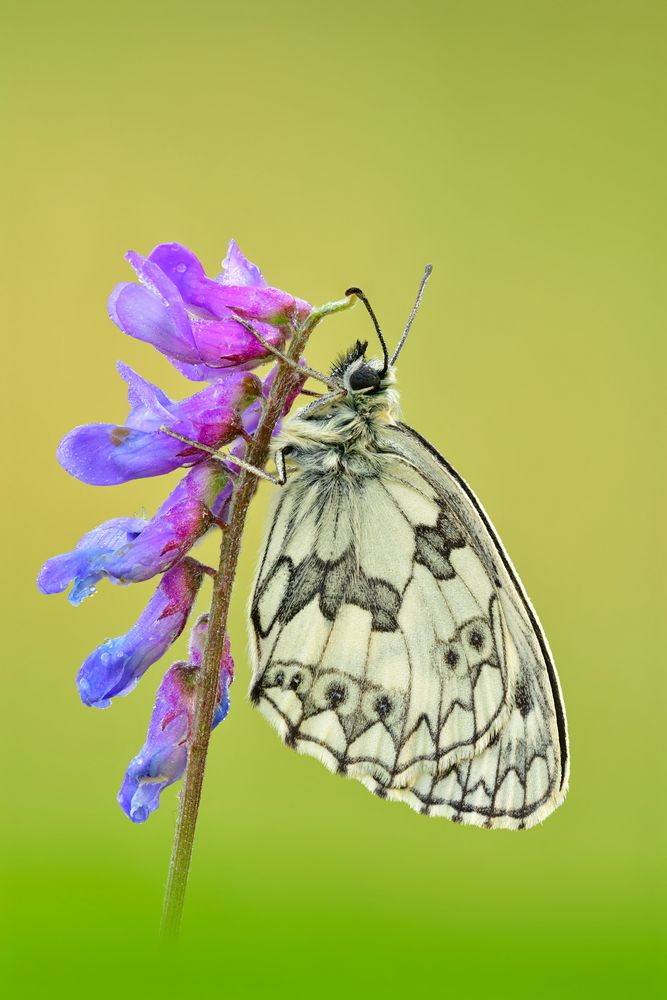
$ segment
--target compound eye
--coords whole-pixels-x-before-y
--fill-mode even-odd
[[[374,368],[369,365],[363,365],[350,374],[349,381],[350,390],[357,391],[368,388],[377,388],[380,384],[381,379],[379,374]]]

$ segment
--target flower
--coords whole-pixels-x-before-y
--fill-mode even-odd
[[[164,572],[184,557],[201,536],[215,523],[222,519],[213,510],[222,506],[227,495],[228,473],[218,460],[208,459],[190,470],[170,494],[151,520],[144,518],[115,518],[86,533],[80,540],[73,551],[53,557],[45,563],[38,578],[39,589],[46,594],[61,592],[74,583],[68,599],[75,606],[95,592],[97,582],[105,576],[117,583],[140,582]]]
[[[103,642],[86,658],[77,676],[77,683],[83,704],[101,708],[109,707],[112,697],[128,694],[136,685],[150,665],[160,659],[183,631],[201,583],[205,568],[189,556],[164,574],[153,596],[135,624],[126,634]]]
[[[247,368],[261,364],[269,354],[265,346],[237,320],[235,313],[251,320],[266,341],[277,347],[283,346],[295,323],[302,321],[312,309],[308,303],[278,289],[267,286],[258,267],[248,261],[232,240],[223,264],[223,273],[215,280],[207,277],[201,264],[193,253],[179,243],[161,244],[146,258],[132,251],[126,255],[141,283],[120,283],[113,291],[108,304],[110,317],[123,332],[137,339],[150,343],[169,358],[182,374],[194,380],[214,380],[226,369],[238,367]]]
[[[88,424],[73,429],[60,443],[57,454],[60,464],[75,478],[92,485],[114,485],[133,479],[159,475],[206,459],[208,454],[167,434],[159,428],[164,426],[176,433],[213,448],[229,443],[242,429],[241,414],[248,404],[261,394],[261,381],[249,372],[232,372],[187,399],[177,402],[171,400],[160,390],[124,365],[119,364],[118,369],[129,388],[130,413],[124,426],[109,424]]]
[[[145,519],[137,517],[124,517],[109,520],[83,535],[73,551],[50,558],[43,566],[38,578],[38,586],[42,593],[47,594],[59,593],[67,589],[70,583],[74,584],[69,596],[70,602],[76,606],[84,599],[95,592],[95,584],[107,573],[105,564],[110,555],[127,547],[144,529],[147,523]]]
[[[196,687],[199,679],[201,660],[209,616],[203,615],[196,622],[191,632],[189,662],[175,662],[167,672],[158,689],[145,743],[130,763],[117,798],[123,810],[134,823],[144,822],[158,807],[161,791],[182,777],[187,761],[189,740],[194,719]],[[225,637],[220,667],[216,705],[211,728],[215,728],[226,716],[229,708],[229,687],[233,680],[234,664],[231,656],[229,638]]]

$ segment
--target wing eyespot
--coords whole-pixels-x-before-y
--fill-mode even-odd
[[[461,637],[468,653],[468,657],[472,657],[472,662],[478,663],[489,659],[494,651],[494,644],[491,629],[486,619],[478,618],[466,624],[462,630]]]
[[[328,687],[325,694],[328,706],[333,709],[335,709],[345,702],[347,693],[345,686],[341,683],[333,682]]]
[[[349,717],[356,712],[360,698],[360,689],[358,684],[351,676],[343,675],[336,671],[328,671],[319,675],[313,685],[306,707],[308,715],[326,711],[335,711],[340,717]]]
[[[375,711],[381,719],[385,719],[391,712],[393,706],[391,700],[384,694],[376,698],[374,706]]]
[[[405,716],[406,708],[406,698],[403,692],[396,690],[385,690],[375,687],[368,687],[363,694],[362,703],[362,713],[367,722],[382,722],[387,729],[392,730],[399,726]]]
[[[480,650],[483,644],[483,637],[480,631],[474,628],[469,634],[468,639],[471,646],[478,651]]]

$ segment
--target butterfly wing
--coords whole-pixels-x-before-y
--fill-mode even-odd
[[[531,711],[519,719],[549,721],[548,706],[539,709],[532,673],[526,687],[524,663],[534,664],[534,627],[517,593],[507,601],[511,578],[481,514],[470,510],[466,492],[454,474],[406,427],[389,427],[374,461],[361,460],[346,476],[324,470],[293,476],[279,494],[251,605],[255,667],[251,696],[290,746],[321,759],[328,767],[357,777],[380,795],[404,800],[419,809],[488,825],[529,825],[528,808],[538,791],[537,765],[531,759],[524,777],[531,792],[519,807],[509,800],[502,764],[486,775],[507,726],[516,728],[517,706],[530,703]],[[479,781],[472,801],[470,780],[450,791],[457,769],[476,766],[487,754],[484,770],[489,789],[500,778],[498,801],[482,802]],[[510,762],[529,737],[517,735],[502,752],[512,781],[517,772]],[[549,790],[556,780],[559,760],[545,761]],[[527,814],[516,820],[509,814],[518,808]],[[551,731],[538,744],[551,743]]]

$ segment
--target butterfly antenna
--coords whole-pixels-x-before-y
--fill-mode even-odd
[[[380,342],[383,352],[383,367],[380,373],[381,379],[386,373],[389,366],[389,352],[378,322],[377,318],[364,292],[359,287],[351,287],[346,290],[345,296],[355,295],[363,302],[372,320]]]
[[[406,326],[390,362],[393,366],[404,345],[420,304],[425,288],[432,271],[432,264],[427,264],[424,271],[417,296]]]

